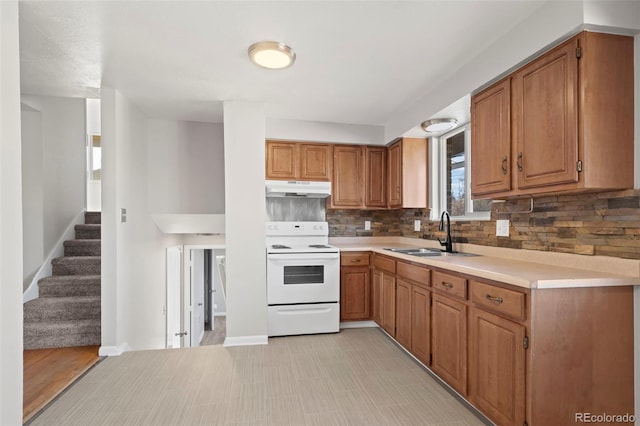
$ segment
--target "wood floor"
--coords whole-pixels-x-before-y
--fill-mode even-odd
[[[347,329],[335,334],[270,338],[268,345],[239,347],[205,346],[193,348],[127,352],[120,356],[107,358],[92,369],[34,419],[32,425],[197,425],[220,424],[324,425],[421,425],[460,426],[485,424],[478,417],[377,328]]]
[[[99,346],[80,347],[51,349],[25,350],[23,357],[24,375],[23,422],[27,422],[30,418],[58,395],[99,360],[98,352]]]

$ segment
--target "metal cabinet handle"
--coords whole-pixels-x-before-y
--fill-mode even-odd
[[[502,304],[503,302],[503,298],[501,297],[494,297],[489,294],[486,294],[486,298],[491,301],[498,304]]]
[[[360,263],[361,260],[359,259],[351,259],[351,263]]]
[[[453,284],[446,282],[442,281],[441,284],[443,286],[448,289],[449,289],[453,288]]]
[[[187,332],[179,332],[174,334],[176,335],[174,336],[183,337],[181,336],[186,336],[187,334]]]
[[[518,171],[522,172],[523,170],[522,161],[523,153],[519,151],[517,159],[517,163]]]
[[[506,175],[507,173],[507,161],[508,157],[505,155],[502,160],[502,164],[501,166],[503,174]]]

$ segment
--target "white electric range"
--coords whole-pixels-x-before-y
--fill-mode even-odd
[[[340,256],[339,249],[328,244],[328,222],[266,222],[267,263],[268,335],[274,336],[338,332],[340,311]]]

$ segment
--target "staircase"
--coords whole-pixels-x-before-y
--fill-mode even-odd
[[[85,224],[75,226],[76,239],[64,241],[64,256],[52,260],[52,276],[39,280],[39,298],[24,304],[24,349],[35,349],[101,345],[101,276],[101,219],[100,212],[85,212]]]

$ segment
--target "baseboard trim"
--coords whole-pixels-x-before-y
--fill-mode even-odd
[[[361,328],[375,328],[380,326],[375,322],[373,321],[347,321],[345,322],[340,322],[340,326],[339,324],[340,329]]]
[[[131,347],[126,343],[118,346],[101,346],[99,350],[99,356],[118,356],[125,352],[130,351]]]
[[[264,345],[268,344],[268,335],[257,335],[255,336],[248,336],[230,337],[226,337],[223,346],[226,347],[236,346],[259,345]]]

